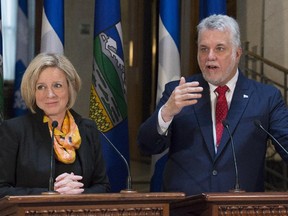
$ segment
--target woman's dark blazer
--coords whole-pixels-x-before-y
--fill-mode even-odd
[[[31,114],[7,120],[2,123],[0,129],[0,197],[7,195],[19,195],[40,194],[48,189],[50,172],[51,138],[47,123],[43,123],[43,112],[37,110],[37,114]],[[83,118],[71,109],[71,112],[79,129],[82,141],[80,147],[77,151],[77,156],[81,165],[84,187],[84,193],[101,193],[108,192],[110,188],[103,157],[100,143],[98,137],[98,131],[95,122],[91,120]]]

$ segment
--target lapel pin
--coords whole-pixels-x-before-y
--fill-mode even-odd
[[[248,95],[244,94],[243,97],[244,98],[248,98]]]

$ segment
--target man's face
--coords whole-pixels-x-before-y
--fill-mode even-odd
[[[233,46],[232,41],[232,37],[229,31],[209,30],[205,29],[199,33],[198,46],[198,52],[197,57],[199,66],[206,81],[214,85],[224,85],[235,75],[242,52],[242,48]]]

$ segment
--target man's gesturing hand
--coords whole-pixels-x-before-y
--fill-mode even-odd
[[[199,83],[195,81],[196,82],[186,82],[185,78],[181,77],[179,84],[174,90],[168,100],[165,104],[162,109],[161,115],[163,120],[166,122],[170,121],[173,117],[181,111],[183,107],[195,104],[197,103],[198,99],[202,97],[201,91],[202,93],[203,89],[203,88],[199,86]]]

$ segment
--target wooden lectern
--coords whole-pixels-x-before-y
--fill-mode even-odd
[[[166,216],[170,215],[170,204],[172,201],[184,199],[186,195],[183,193],[109,193],[105,194],[92,194],[70,195],[40,195],[18,196],[7,196],[1,199],[0,200],[0,215],[3,216],[38,216],[55,215],[59,216],[72,215],[78,216],[87,215],[92,216],[111,215],[115,216],[120,215],[129,215],[133,216],[142,215],[156,216],[161,215]]]
[[[245,192],[235,193],[208,193],[194,196],[190,196],[185,199],[173,202],[170,206],[171,210],[171,215],[176,216],[220,216],[252,216],[256,215],[279,216],[288,216],[288,193],[282,192],[266,192],[260,193]]]

